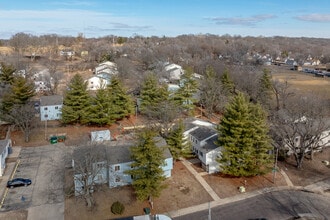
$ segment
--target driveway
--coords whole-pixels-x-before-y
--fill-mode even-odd
[[[22,187],[11,189],[10,188],[4,204],[5,210],[28,209],[28,220],[49,219],[64,219],[64,181],[65,155],[69,148],[64,145],[59,143],[59,144],[36,147],[30,147],[22,148],[19,156],[20,164],[14,175],[14,179],[16,177],[30,178],[32,180],[32,184],[27,187]]]

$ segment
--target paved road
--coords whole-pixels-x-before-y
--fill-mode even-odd
[[[211,210],[211,214],[212,220],[228,220],[226,219],[234,220],[253,219],[264,218],[268,220],[286,220],[301,214],[318,216],[318,219],[330,219],[330,197],[328,196],[318,194],[309,192],[292,190],[285,190],[281,191],[276,191],[263,194],[244,200],[214,207]],[[207,220],[209,211],[205,210],[194,213],[173,218],[173,220]]]
[[[22,148],[19,156],[20,160],[20,164],[14,176],[15,177],[31,178],[32,184],[27,187],[22,187],[10,189],[4,204],[5,210],[28,209],[28,220],[49,219],[64,219],[64,174],[65,164],[64,160],[67,149],[63,144],[57,144],[46,146]]]

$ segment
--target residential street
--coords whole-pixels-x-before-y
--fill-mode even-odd
[[[218,206],[211,208],[211,219],[218,220],[224,219],[225,220],[229,219],[233,220],[250,219],[262,219],[273,220],[288,219],[299,216],[310,216],[319,217],[316,219],[329,219],[330,213],[330,202],[329,195],[327,196],[308,192],[292,190],[285,190],[281,191],[274,191],[239,201]],[[206,203],[205,210],[173,218],[175,220],[207,220],[209,211]]]

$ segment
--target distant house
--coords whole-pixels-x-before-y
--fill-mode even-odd
[[[61,111],[63,104],[63,96],[59,95],[53,95],[51,96],[41,96],[40,99],[40,113],[41,121],[52,120],[57,120],[61,119],[62,112]]]
[[[8,155],[9,151],[10,150],[8,149],[12,147],[12,143],[10,139],[6,139],[4,140],[0,140],[0,176],[3,176],[6,166],[6,159]]]
[[[95,166],[103,168],[95,176],[94,183],[98,184],[103,183],[108,183],[109,188],[112,188],[131,184],[133,180],[132,179],[131,175],[126,174],[126,171],[131,170],[131,165],[133,161],[131,158],[130,149],[134,144],[133,142],[114,141],[116,142],[110,142],[109,141],[107,145],[97,146],[94,147],[104,147],[105,151],[104,158],[100,158],[100,161],[96,162]],[[163,154],[164,152],[165,163],[162,167],[164,172],[164,176],[167,178],[171,176],[171,172],[173,168],[173,159],[171,154],[168,148],[165,148]],[[74,176],[75,191],[75,195],[79,195],[81,190],[82,184],[80,179],[83,174],[75,173]],[[156,145],[159,147],[163,147],[167,146],[166,141],[162,138],[156,138]],[[79,159],[76,157],[82,154],[78,147],[74,152],[72,162],[74,169],[74,161]],[[90,180],[91,184],[94,181]]]
[[[168,79],[172,82],[177,81],[178,81],[182,78],[181,77],[184,73],[184,72],[181,66],[176,64],[166,64],[164,67],[165,70],[167,74]]]
[[[101,63],[96,67],[95,66],[94,74],[98,75],[98,74],[102,73],[106,73],[111,75],[115,75],[118,74],[117,66],[116,63],[110,62],[111,61],[108,61]]]
[[[285,60],[285,64],[291,68],[291,69],[295,69],[295,71],[298,66],[297,62],[293,59],[291,58],[289,58]]]
[[[101,73],[99,73],[94,76],[90,77],[89,79],[85,81],[87,84],[87,90],[98,90],[102,88],[106,88],[111,82],[111,74],[110,74],[103,72]]]
[[[110,130],[102,130],[100,131],[92,131],[91,134],[91,142],[94,143],[101,143],[105,141],[110,141],[111,139],[111,137]]]
[[[35,86],[35,90],[37,93],[49,91],[50,89],[46,84],[45,82],[41,81],[34,81]]]
[[[160,214],[159,216],[159,214],[149,215],[150,214],[146,215],[132,216],[120,218],[116,218],[115,220],[172,220],[171,218],[165,215]]]
[[[60,52],[60,56],[64,56],[71,57],[75,55],[75,52],[72,50],[67,49],[65,50],[61,50]]]
[[[217,141],[218,137],[217,131],[215,129],[215,125],[211,123],[200,120],[194,120],[194,121],[186,123],[186,129],[184,133],[186,139],[191,142],[192,146],[192,150],[201,162],[203,168],[206,172],[211,173],[219,172],[220,170],[219,164],[216,160],[221,154],[221,148],[215,142]]]
[[[322,149],[326,147],[330,147],[330,130],[326,130],[326,131],[321,132],[319,140],[315,146],[314,147],[313,151],[318,152],[322,150]],[[296,136],[294,140],[294,147],[299,150],[299,149],[301,142],[301,138],[300,136]],[[292,149],[286,144],[283,145],[288,149],[288,150],[287,154],[290,155],[294,153]],[[305,153],[307,153],[311,151],[311,148],[307,148],[306,150],[305,148]],[[307,120],[303,118],[302,118],[301,120]]]

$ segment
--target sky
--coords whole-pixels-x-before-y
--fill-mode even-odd
[[[239,36],[262,36],[266,37],[277,36],[330,38],[330,0],[43,0],[0,0],[0,39],[8,39],[18,32],[22,32],[34,35],[55,34],[66,36],[77,36],[80,32],[86,37],[101,37],[111,35],[130,37],[138,35],[146,37],[153,36],[161,36],[173,37],[185,34],[206,34]]]

